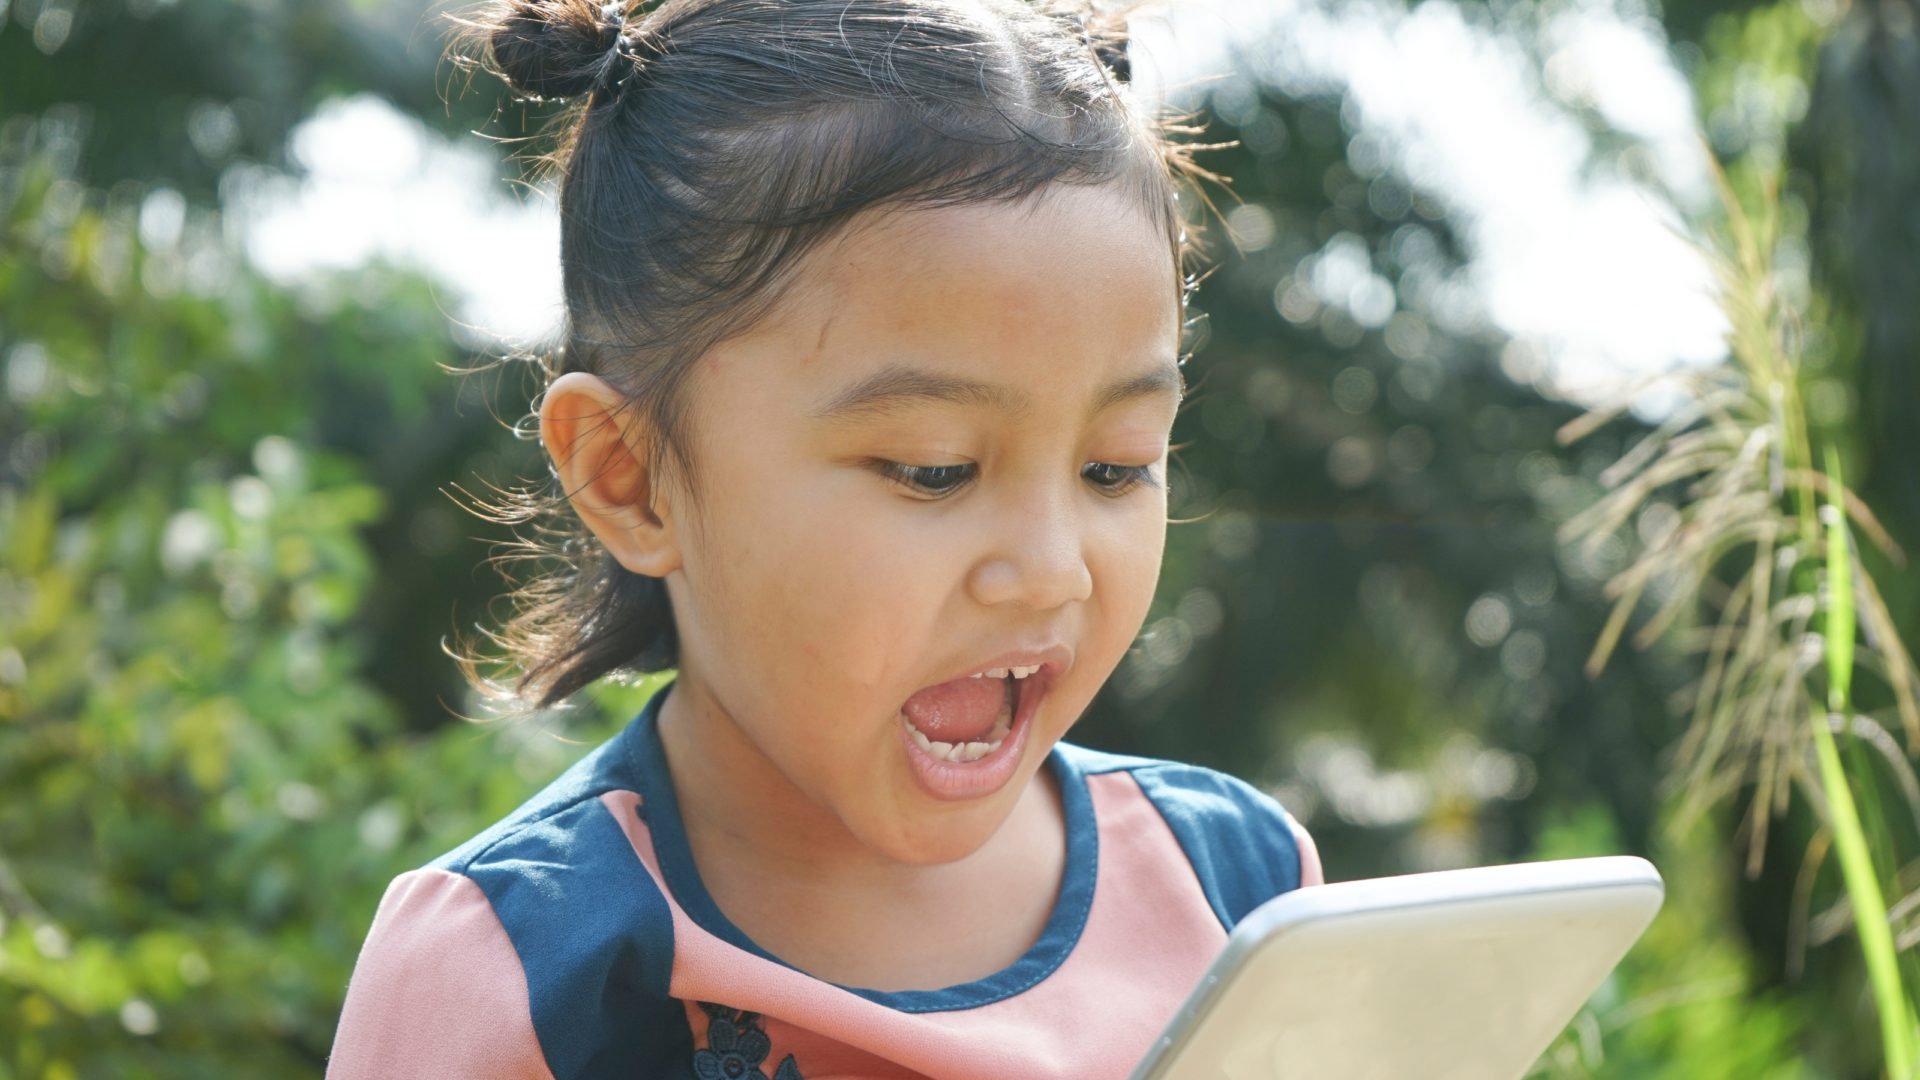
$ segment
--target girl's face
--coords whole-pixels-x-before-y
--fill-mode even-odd
[[[699,471],[697,505],[672,513],[679,566],[666,576],[681,636],[683,692],[692,691],[704,744],[741,761],[734,775],[824,808],[869,848],[906,862],[950,861],[978,849],[1007,817],[1053,745],[1078,718],[1136,638],[1147,612],[1164,552],[1167,443],[1181,394],[1176,270],[1164,236],[1116,190],[1057,184],[1027,202],[879,212],[810,254],[780,305],[753,329],[707,352],[690,387],[691,455]],[[1012,720],[991,731],[1005,680],[972,680],[915,698],[919,692],[993,666],[1042,667],[1014,684]]]

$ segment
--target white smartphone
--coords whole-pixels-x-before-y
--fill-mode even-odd
[[[1436,872],[1327,884],[1284,893],[1249,913],[1134,1074],[1135,1080],[1515,1080],[1524,1076],[1651,922],[1663,901],[1664,885],[1656,869],[1641,857],[1609,856]]]

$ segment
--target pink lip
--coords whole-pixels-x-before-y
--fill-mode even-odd
[[[1002,668],[1021,667],[1039,665],[1043,670],[1034,675],[1056,677],[1073,663],[1073,651],[1064,644],[1055,643],[1040,647],[1011,651],[947,677],[928,684],[932,686],[954,679],[970,677],[997,667]]]
[[[944,801],[959,801],[992,795],[1007,784],[1018,769],[1039,703],[1060,673],[1071,661],[1071,651],[1064,646],[1053,646],[1046,649],[1007,653],[956,677],[964,678],[989,668],[1040,665],[1041,669],[1020,682],[1010,734],[992,751],[976,761],[956,762],[930,756],[915,743],[904,720],[899,722],[900,736],[911,774],[920,788],[932,797]]]

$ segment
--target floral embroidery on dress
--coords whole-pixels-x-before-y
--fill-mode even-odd
[[[771,1050],[771,1041],[759,1024],[759,1014],[701,1002],[700,1007],[709,1017],[706,1047],[695,1052],[693,1059],[694,1073],[702,1080],[741,1080],[745,1078],[769,1079],[760,1067]],[[792,1054],[788,1054],[780,1063],[771,1080],[804,1080]]]

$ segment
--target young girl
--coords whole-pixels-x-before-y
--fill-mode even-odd
[[[780,1077],[1101,1078],[1127,1075],[1248,910],[1321,877],[1312,843],[1276,802],[1235,778],[1194,766],[1102,753],[1060,741],[1129,649],[1145,619],[1163,555],[1168,438],[1181,397],[1189,244],[1175,190],[1199,169],[1132,103],[1116,24],[1064,0],[669,0],[644,13],[574,0],[509,0],[466,23],[490,67],[528,96],[585,96],[558,156],[567,337],[538,407],[541,436],[578,533],[502,635],[523,670],[516,694],[547,706],[609,672],[678,672],[629,725],[510,816],[387,890],[355,968],[328,1070],[331,1077]]]

